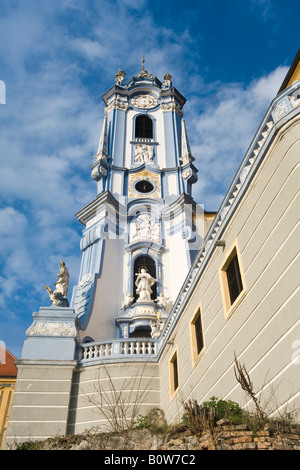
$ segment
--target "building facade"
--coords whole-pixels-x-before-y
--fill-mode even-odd
[[[84,227],[81,243],[82,259],[78,283],[73,292],[69,306],[63,280],[66,269],[62,262],[57,291],[49,291],[52,307],[42,307],[33,316],[33,322],[27,331],[21,358],[18,362],[18,379],[6,439],[7,443],[68,433],[77,433],[98,426],[103,430],[109,423],[108,410],[113,410],[121,398],[125,400],[128,414],[137,408],[142,415],[155,406],[163,410],[169,423],[178,422],[183,414],[183,401],[194,397],[199,403],[213,396],[234,400],[247,407],[244,395],[234,375],[234,356],[245,364],[259,396],[270,403],[270,415],[297,409],[300,403],[299,351],[300,347],[298,246],[300,119],[300,82],[295,75],[298,64],[293,64],[288,83],[271,102],[217,214],[206,213],[192,198],[192,187],[197,181],[197,169],[190,148],[183,113],[185,99],[172,84],[172,77],[166,73],[163,83],[147,72],[143,64],[141,73],[125,82],[125,73],[119,70],[115,77],[115,83],[103,96],[106,112],[91,175],[97,186],[97,197],[76,215]]]
[[[5,437],[8,422],[14,393],[16,380],[17,376],[17,369],[15,365],[15,361],[16,359],[4,346],[0,344],[0,450],[2,449]]]

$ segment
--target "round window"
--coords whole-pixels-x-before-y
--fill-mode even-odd
[[[154,186],[150,181],[146,180],[142,180],[140,181],[139,181],[135,184],[135,188],[138,192],[143,193],[149,193],[153,191],[154,190]]]

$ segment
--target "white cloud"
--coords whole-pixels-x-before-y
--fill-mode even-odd
[[[193,97],[188,106],[187,124],[193,155],[197,158],[196,165],[199,171],[199,181],[195,187],[194,194],[198,201],[207,206],[209,210],[217,210],[234,175],[244,155],[261,120],[271,101],[277,93],[287,71],[287,67],[279,67],[266,76],[253,80],[246,88],[237,83],[228,84],[216,83],[214,91],[206,98]]]
[[[1,107],[0,180],[2,202],[0,208],[1,277],[0,282],[2,308],[0,315],[10,314],[13,319],[26,317],[26,328],[31,320],[31,311],[39,306],[39,301],[49,303],[44,288],[45,283],[54,284],[60,259],[64,256],[73,282],[77,282],[81,254],[79,249],[80,227],[73,215],[96,196],[96,186],[90,177],[90,168],[97,145],[102,124],[103,108],[99,98],[114,82],[114,75],[120,67],[127,73],[127,78],[140,71],[142,55],[146,57],[146,69],[162,80],[166,71],[172,74],[175,87],[189,99],[186,105],[186,122],[193,153],[199,170],[199,179],[195,193],[198,202],[211,209],[217,209],[226,188],[235,172],[269,102],[276,93],[285,70],[278,69],[268,76],[254,81],[246,88],[241,84],[205,83],[196,63],[200,52],[195,46],[195,39],[188,29],[177,29],[159,25],[147,9],[148,1],[135,2],[131,0],[108,1],[54,0],[37,5],[36,0],[16,1],[1,0],[5,11],[0,20],[0,65],[7,88],[6,105]]]
[[[103,59],[109,56],[109,50],[105,47],[102,46],[99,42],[90,40],[85,38],[75,38],[70,41],[70,45],[77,51],[83,54],[87,58],[92,61],[96,59]]]
[[[17,233],[23,233],[28,226],[28,222],[24,214],[20,212],[13,207],[5,207],[0,209],[0,237],[2,241],[1,245],[2,245],[4,236],[9,238],[13,236]]]

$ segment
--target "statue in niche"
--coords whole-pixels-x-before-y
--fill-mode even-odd
[[[58,280],[55,284],[55,289],[53,292],[47,284],[45,287],[50,297],[51,304],[58,306],[65,307],[69,306],[67,297],[68,293],[69,279],[69,273],[64,261],[60,261],[60,270],[58,274]]]
[[[145,163],[153,163],[153,146],[149,145],[141,144],[137,145],[135,145],[134,154],[134,163],[140,164]]]
[[[137,287],[136,292],[139,296],[138,301],[151,301],[151,297],[152,291],[151,287],[158,281],[150,275],[145,267],[140,268],[140,272],[136,274],[137,278],[135,284]]]

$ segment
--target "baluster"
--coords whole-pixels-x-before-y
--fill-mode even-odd
[[[79,361],[96,359],[96,358],[114,355],[136,355],[134,354],[143,355],[155,355],[157,352],[158,346],[156,342],[151,340],[141,341],[125,341],[120,342],[108,343],[104,343],[96,344],[92,346],[83,346],[79,348],[77,353]]]

